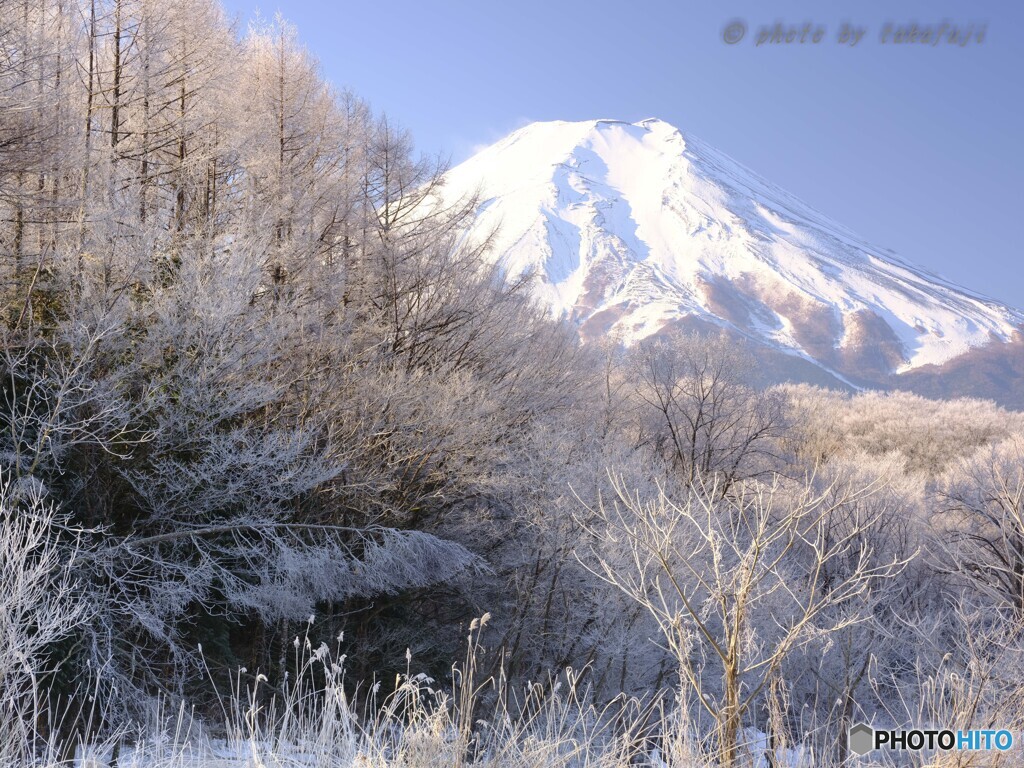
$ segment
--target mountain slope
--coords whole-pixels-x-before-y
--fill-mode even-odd
[[[446,177],[446,197],[453,198],[478,192],[480,201],[470,236],[479,238],[498,228],[494,252],[511,275],[529,271],[537,276],[537,293],[558,313],[567,313],[578,321],[583,336],[608,334],[629,343],[679,324],[699,323],[726,328],[767,349],[810,362],[839,381],[859,386],[888,384],[893,377],[926,368],[931,372],[974,350],[996,344],[1019,355],[1023,313],[964,290],[876,248],[782,190],[699,141],[656,119],[639,122],[600,121],[535,123],[517,131],[451,170]]]

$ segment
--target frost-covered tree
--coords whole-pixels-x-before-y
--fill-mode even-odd
[[[286,642],[287,624],[318,606],[393,596],[405,590],[458,583],[460,574],[479,565],[472,536],[443,526],[444,512],[458,501],[470,508],[497,485],[487,467],[506,451],[539,403],[558,404],[537,378],[566,376],[517,346],[533,333],[552,340],[550,360],[572,355],[569,336],[546,325],[539,312],[454,242],[455,224],[464,208],[417,224],[407,213],[424,199],[419,185],[440,180],[440,167],[413,160],[408,139],[354,97],[332,92],[282,23],[237,42],[218,5],[202,0],[165,5],[127,0],[78,4],[30,0],[4,4],[3,153],[0,241],[4,267],[0,458],[9,475],[64,503],[75,521],[96,531],[80,571],[100,607],[85,646],[102,663],[114,656],[123,685],[177,683],[176,658],[188,664],[201,616],[216,613],[219,632],[231,620],[254,621],[270,629],[255,661],[268,661],[267,646]]]
[[[932,400],[905,392],[865,392],[854,395],[802,385],[784,385],[777,390],[786,399],[792,422],[785,439],[791,451],[808,461],[827,461],[835,456],[860,454],[877,457],[893,454],[898,456],[908,471],[933,478],[939,475],[959,458],[967,457],[980,447],[998,442],[1024,429],[1024,415],[995,406],[992,402],[964,398],[946,401]]]
[[[788,657],[815,637],[831,635],[866,619],[862,601],[878,585],[896,576],[905,563],[896,558],[875,559],[864,529],[877,523],[880,512],[867,512],[837,528],[832,519],[837,509],[876,489],[851,489],[837,494],[834,485],[822,489],[812,482],[798,488],[787,488],[778,480],[769,485],[752,480],[741,484],[726,498],[710,478],[705,485],[698,477],[697,483],[674,500],[663,491],[650,501],[617,485],[613,499],[588,510],[584,520],[594,538],[593,571],[628,596],[656,620],[662,638],[677,667],[681,702],[691,700],[714,726],[716,758],[721,766],[738,765],[745,749],[740,734],[752,711],[776,679]]]
[[[774,393],[754,390],[744,382],[753,364],[725,336],[707,337],[685,335],[643,343],[633,355],[635,396],[638,403],[639,441],[672,467],[684,483],[692,484],[700,477],[719,476],[718,489],[724,495],[736,481],[772,469],[773,437],[779,433],[782,419],[781,402]]]
[[[31,746],[34,742],[30,722],[42,714],[48,677],[55,671],[47,664],[46,654],[51,644],[66,637],[89,619],[88,608],[81,585],[76,578],[82,531],[73,528],[68,518],[44,500],[40,489],[29,480],[16,478],[8,471],[0,471],[0,763],[13,765],[31,758]]]
[[[950,574],[1003,609],[1007,609],[1019,618],[1024,618],[1024,436],[1014,436],[993,446],[981,449],[972,457],[962,460],[947,473],[937,492],[940,507],[934,517],[941,523],[941,532],[936,538],[936,568]]]

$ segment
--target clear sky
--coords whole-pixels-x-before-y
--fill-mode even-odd
[[[529,121],[659,117],[699,137],[873,242],[971,289],[1024,308],[1024,190],[1024,2],[1017,0],[767,0],[692,2],[688,0],[516,0],[438,1],[226,0],[226,8],[244,24],[258,7],[266,17],[280,9],[319,60],[328,79],[359,94],[411,130],[422,151],[444,154],[456,162]],[[966,44],[894,42],[898,27],[917,23],[919,34],[944,23],[974,34]],[[756,42],[777,23],[797,28],[793,43]],[[844,22],[866,30],[855,47],[837,41]],[[727,24],[743,20],[747,32],[737,44],[724,43]],[[807,22],[812,25],[804,43],[797,42]],[[818,26],[825,28],[819,43],[812,42]],[[882,43],[887,22],[894,26]]]

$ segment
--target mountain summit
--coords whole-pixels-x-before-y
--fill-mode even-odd
[[[480,193],[471,233],[481,236],[498,228],[494,252],[511,276],[529,271],[537,275],[536,293],[556,311],[574,317],[584,338],[606,334],[628,343],[680,326],[718,327],[748,339],[761,351],[784,355],[805,380],[811,366],[828,379],[854,386],[908,386],[929,392],[970,358],[973,377],[989,375],[977,369],[978,361],[1013,381],[961,381],[957,391],[1014,400],[988,390],[1018,386],[1024,367],[1023,313],[969,292],[869,244],[839,224],[704,143],[657,119],[632,123],[610,120],[532,123],[482,151],[446,174],[446,198]]]

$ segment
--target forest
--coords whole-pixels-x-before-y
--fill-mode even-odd
[[[553,317],[531,297],[531,276],[510,281],[485,243],[459,237],[476,201],[440,205],[445,160],[418,154],[410,134],[359,96],[330,85],[292,27],[280,17],[241,29],[214,0],[0,0],[0,766],[606,766],[990,766],[1014,764],[1020,753],[943,751],[850,753],[845,736],[855,722],[881,727],[1024,730],[1024,415],[982,400],[931,400],[904,392],[835,392],[797,384],[754,387],[754,357],[729,337],[675,333],[623,348],[610,341],[581,343],[571,321]]]

